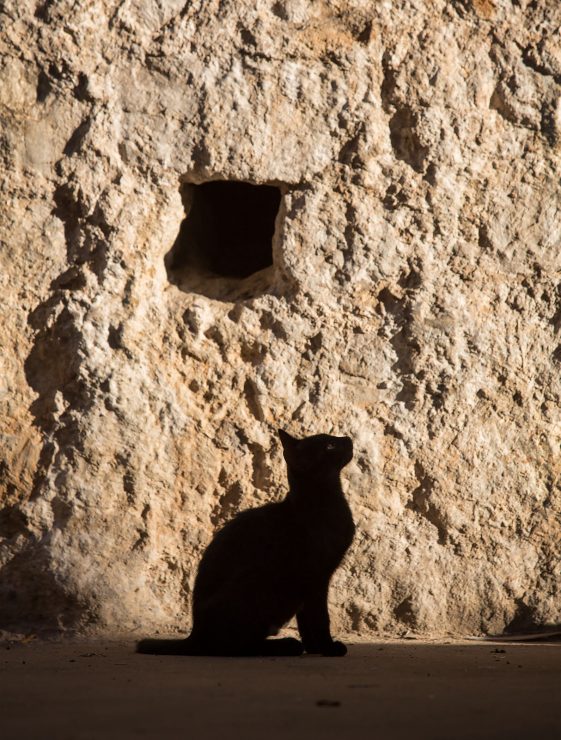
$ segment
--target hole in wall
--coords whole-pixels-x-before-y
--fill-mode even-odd
[[[244,290],[252,295],[263,292],[272,277],[273,254],[273,239],[281,198],[281,189],[272,185],[258,185],[237,181],[211,181],[200,184],[184,183],[180,190],[186,214],[175,242],[165,260],[169,280],[183,290],[201,293],[214,298],[227,298],[233,292]]]
[[[397,110],[389,120],[390,136],[391,143],[396,157],[410,165],[416,172],[423,173],[425,169],[425,161],[429,152],[428,147],[422,145],[418,132],[419,118],[416,112],[408,108],[403,108]]]

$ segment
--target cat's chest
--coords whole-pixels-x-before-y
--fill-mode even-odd
[[[302,523],[301,534],[303,563],[315,570],[320,569],[332,570],[338,565],[352,541],[354,533],[354,526],[350,510],[345,506],[333,510],[321,511],[314,517]]]

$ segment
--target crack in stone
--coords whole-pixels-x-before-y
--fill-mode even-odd
[[[380,330],[381,335],[386,336],[388,331],[392,332],[389,341],[397,356],[397,361],[392,367],[399,375],[403,386],[395,399],[404,403],[407,409],[412,410],[415,406],[418,388],[418,383],[416,363],[420,350],[419,342],[413,332],[413,310],[411,298],[407,291],[415,290],[420,282],[420,274],[413,268],[409,274],[402,279],[402,288],[406,287],[406,291],[402,298],[398,297],[387,287],[382,289],[378,295],[378,299],[384,308],[384,314],[390,317],[390,324]]]
[[[406,507],[424,517],[438,531],[438,544],[445,545],[449,539],[447,527],[439,507],[434,504],[431,498],[435,485],[435,481],[431,476],[427,475],[422,465],[418,461],[415,464],[415,474],[418,480],[419,485],[411,492],[411,499],[407,502]]]

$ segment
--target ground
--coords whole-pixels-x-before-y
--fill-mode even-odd
[[[311,738],[357,738],[456,740],[480,738],[545,740],[561,737],[561,643],[540,644],[434,643],[411,641],[351,644],[346,658],[299,657],[295,658],[232,659],[148,656],[135,654],[132,640],[54,642],[33,640],[0,645],[0,733],[3,740],[30,739],[76,740],[146,738],[238,739]]]

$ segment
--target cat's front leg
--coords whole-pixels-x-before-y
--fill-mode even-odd
[[[333,640],[331,636],[327,598],[328,594],[328,583],[307,596],[301,608],[297,613],[297,623],[304,647],[307,653],[336,657],[344,656],[348,650],[342,642]]]

